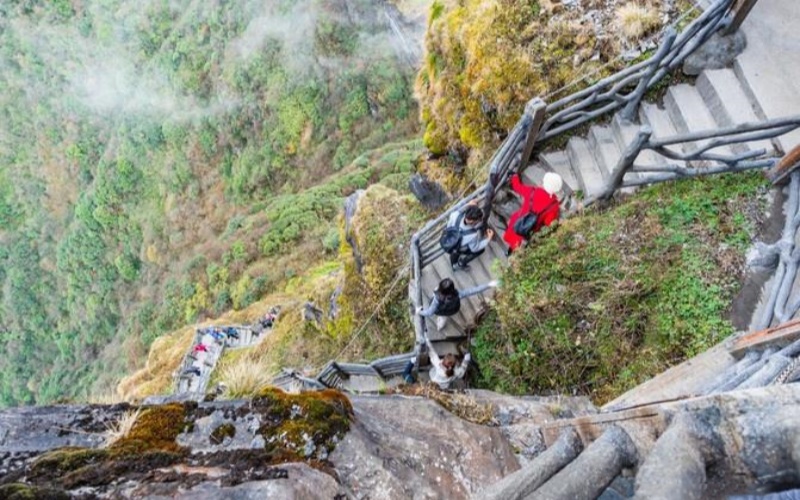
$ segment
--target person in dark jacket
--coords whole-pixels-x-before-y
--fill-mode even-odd
[[[450,279],[446,278],[439,283],[427,308],[419,307],[416,313],[423,317],[437,316],[437,327],[440,331],[445,326],[447,317],[457,314],[460,310],[461,300],[477,294],[482,293],[490,288],[497,287],[498,281],[492,281],[486,284],[476,286],[460,292],[455,287],[454,282]]]
[[[483,254],[494,235],[494,231],[490,228],[485,231],[486,236],[482,238],[484,212],[474,200],[461,211],[454,211],[449,218],[445,228],[457,228],[460,235],[460,245],[449,253],[452,270],[464,270],[469,269],[468,263]]]

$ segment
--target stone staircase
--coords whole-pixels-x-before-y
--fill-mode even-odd
[[[195,339],[186,355],[179,371],[176,387],[175,394],[189,394],[204,395],[207,389],[212,374],[225,349],[238,349],[250,347],[258,343],[265,337],[268,330],[258,332],[251,326],[238,326],[237,327],[209,327],[197,330]],[[216,340],[210,331],[215,328],[221,330],[232,328],[238,333],[238,338],[228,335],[223,341]],[[194,347],[200,343],[206,346],[208,351],[193,352]],[[200,375],[186,374],[185,370],[195,368],[200,369]]]
[[[443,254],[429,265],[425,270],[422,281],[422,287],[426,295],[426,305],[430,300],[435,289],[442,279],[449,278],[453,280],[457,289],[462,290],[487,283],[493,280],[496,274],[495,267],[506,262],[506,248],[501,239],[502,228],[496,221],[490,220],[490,225],[496,232],[495,238],[487,247],[484,253],[469,264],[469,269],[464,271],[452,271],[448,254]],[[454,343],[465,337],[468,330],[474,325],[475,321],[487,307],[486,300],[491,297],[492,291],[490,290],[482,294],[470,297],[462,301],[460,313],[450,317],[442,330],[437,330],[436,317],[427,318],[426,322],[429,339],[441,346],[443,352],[454,352],[454,346],[448,346],[442,342]]]
[[[545,172],[555,172],[562,176],[567,186],[567,195],[580,191],[584,197],[593,197],[600,193],[606,180],[617,164],[625,149],[633,140],[642,126],[650,126],[654,140],[689,133],[710,130],[758,121],[763,114],[758,103],[749,97],[751,92],[744,74],[730,69],[704,70],[693,85],[685,83],[674,85],[668,89],[661,103],[642,103],[635,122],[629,122],[616,115],[608,123],[591,126],[586,137],[573,136],[568,141],[566,149],[543,153],[521,173],[523,180],[530,184],[540,184]],[[778,147],[769,141],[763,140],[734,146],[732,150],[725,147],[715,149],[720,155],[763,149],[767,155],[774,155],[788,138],[778,138]],[[685,166],[682,162],[670,160],[650,150],[644,150],[634,163],[642,168],[670,164]],[[704,145],[704,143],[690,143],[680,152],[689,153]],[[630,179],[649,175],[645,173],[628,173],[625,179]],[[788,115],[799,108],[785,109],[783,115]]]

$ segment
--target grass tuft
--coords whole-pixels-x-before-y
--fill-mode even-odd
[[[619,34],[627,40],[636,40],[649,33],[660,26],[660,21],[658,11],[655,7],[647,4],[640,4],[635,2],[631,2],[619,7],[616,12],[616,23],[619,30]]]
[[[497,295],[497,308],[478,329],[472,351],[481,367],[483,387],[516,394],[579,394],[591,396],[598,403],[606,402],[667,368],[712,347],[734,331],[727,312],[744,272],[744,254],[754,238],[754,226],[763,210],[755,193],[766,183],[760,174],[738,174],[660,185],[642,191],[634,197],[604,211],[593,211],[569,220],[516,255],[501,277],[505,287]]]
[[[105,434],[104,447],[107,448],[120,441],[128,436],[138,420],[141,414],[141,410],[139,409],[126,411],[116,422],[107,426]]]
[[[251,359],[245,358],[238,362],[224,367],[220,375],[221,382],[225,385],[224,398],[231,399],[247,397],[251,397],[257,394],[270,384],[275,375],[269,371],[265,370],[263,365]]]

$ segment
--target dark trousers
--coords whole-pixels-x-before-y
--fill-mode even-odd
[[[414,362],[410,360],[406,365],[402,376],[404,380],[407,380],[407,377],[412,377],[413,380],[413,374]]]
[[[451,266],[453,266],[457,264],[463,267],[464,266],[484,253],[485,249],[479,251],[474,253],[469,251],[460,251],[449,254]]]

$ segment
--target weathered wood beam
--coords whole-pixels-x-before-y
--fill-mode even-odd
[[[753,333],[745,334],[736,340],[730,350],[731,355],[737,358],[741,358],[751,349],[764,349],[768,347],[784,347],[792,343],[800,338],[800,318],[780,325],[776,327],[762,330]]]
[[[528,102],[525,107],[525,114],[529,116],[532,120],[530,128],[528,129],[524,147],[518,169],[522,170],[526,168],[532,154],[536,139],[545,120],[546,110],[546,104],[542,99],[537,97]]]
[[[582,441],[574,429],[565,429],[555,443],[523,468],[497,482],[475,495],[475,499],[490,500],[520,500],[526,497],[576,458],[583,449]]]
[[[766,174],[769,180],[775,185],[785,185],[789,180],[793,172],[800,168],[800,144],[790,151],[770,170]]]
[[[736,0],[735,4],[732,6],[731,10],[733,13],[733,19],[730,25],[725,29],[724,34],[727,35],[736,32],[741,26],[758,0]]]
[[[528,496],[527,499],[570,500],[592,500],[597,498],[623,469],[632,467],[637,463],[638,457],[635,445],[628,434],[621,428],[617,426],[610,426],[606,431],[572,462]]]
[[[634,500],[698,500],[704,497],[707,465],[720,458],[723,446],[707,421],[685,411],[677,415],[668,429],[658,440],[650,453],[640,468],[636,477],[636,488]]]

